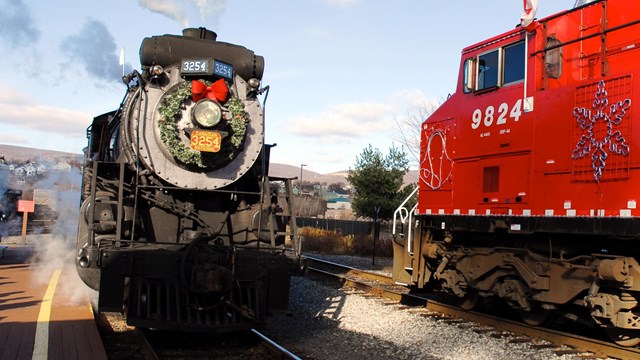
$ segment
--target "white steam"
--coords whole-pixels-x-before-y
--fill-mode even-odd
[[[196,9],[200,17],[200,21],[203,23],[212,18],[215,23],[219,17],[226,9],[226,0],[137,0],[140,6],[152,12],[160,14],[179,23],[185,28],[189,27],[190,21],[188,14],[190,10]]]
[[[33,188],[52,189],[56,195],[54,210],[57,214],[57,218],[52,228],[52,234],[31,236],[30,242],[34,248],[32,263],[34,270],[34,281],[40,284],[48,283],[54,271],[62,268],[62,273],[56,289],[56,298],[62,294],[61,298],[68,299],[68,305],[77,305],[86,304],[87,300],[95,298],[97,294],[82,282],[75,269],[76,243],[77,227],[79,216],[79,205],[82,174],[79,169],[73,168],[69,172],[56,172],[36,184]]]

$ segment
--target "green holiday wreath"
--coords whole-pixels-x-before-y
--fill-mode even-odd
[[[181,109],[186,101],[191,98],[191,81],[183,81],[173,93],[164,99],[159,109],[161,117],[158,123],[161,140],[174,158],[184,164],[197,166],[201,168],[218,167],[233,159],[240,150],[246,131],[248,115],[245,111],[243,102],[236,96],[231,96],[225,105],[231,115],[229,121],[229,135],[223,143],[219,152],[215,153],[204,153],[192,150],[189,146],[181,141],[177,124],[182,115]],[[210,81],[200,80],[208,86],[212,85]]]

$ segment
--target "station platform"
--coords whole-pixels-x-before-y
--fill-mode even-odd
[[[80,281],[73,265],[73,251],[66,246],[62,251],[45,237],[25,243],[9,244],[3,239],[1,246],[7,246],[0,260],[0,359],[108,359],[96,325],[90,302],[93,292]]]

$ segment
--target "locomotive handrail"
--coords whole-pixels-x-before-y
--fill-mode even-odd
[[[398,217],[399,217],[403,226],[409,219],[409,224],[410,224],[413,213],[417,207],[417,203],[412,207],[411,211],[407,210],[405,206],[410,199],[416,194],[419,188],[417,186],[412,192],[399,206],[394,212],[393,218],[392,235],[395,240],[396,234],[396,228]],[[410,240],[411,237],[411,226],[409,226],[407,235]],[[411,247],[411,243],[409,240],[407,252],[411,252],[410,245]]]
[[[412,192],[399,206],[394,212],[392,234],[395,235],[396,233],[396,227],[395,229],[397,217],[400,216],[400,221],[404,224],[406,220],[410,217],[409,211],[405,208],[406,203],[413,197],[418,190],[420,188],[416,187]]]
[[[596,37],[605,35],[611,32],[619,30],[628,27],[640,24],[640,20],[635,20],[615,27],[607,28],[603,31],[599,31],[595,33],[587,35],[574,39],[559,43],[559,44],[547,47],[541,50],[538,50],[530,54],[534,56],[542,53],[569,45],[573,44],[577,42],[590,39]]]

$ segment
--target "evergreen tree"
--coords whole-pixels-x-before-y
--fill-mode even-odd
[[[402,189],[404,175],[408,172],[409,168],[407,156],[404,150],[392,146],[385,157],[377,148],[373,148],[370,143],[356,159],[355,170],[349,170],[348,180],[355,190],[355,194],[352,201],[352,209],[358,217],[377,218],[384,220],[392,219],[395,210],[413,189]]]

